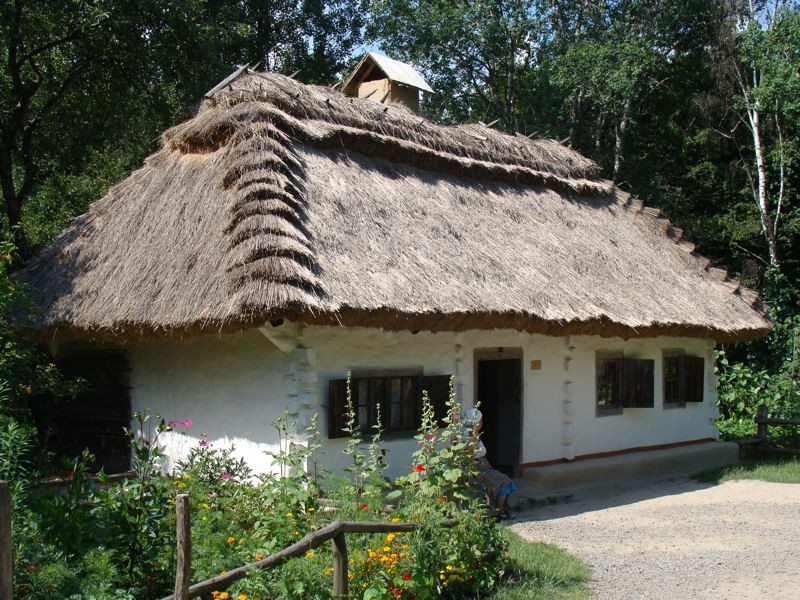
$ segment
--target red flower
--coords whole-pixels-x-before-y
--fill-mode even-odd
[[[369,504],[362,504],[360,508],[361,511],[367,510],[369,506],[367,505]]]
[[[442,504],[446,501],[444,497],[438,497],[437,500],[438,503]]]
[[[421,473],[426,472],[426,468],[423,465],[419,464],[415,466],[414,466],[412,470],[413,472],[417,472]]]
[[[402,590],[396,589],[394,590],[393,591],[394,595],[399,598],[400,597],[402,596],[403,592]]]
[[[407,582],[411,580],[411,575],[406,573],[407,574],[403,574],[402,577],[403,581]]]

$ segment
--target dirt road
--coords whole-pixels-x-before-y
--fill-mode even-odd
[[[647,599],[679,600],[684,599],[760,599],[779,600],[800,599],[800,484],[779,484],[756,481],[736,481],[713,486],[679,478],[641,486],[629,484],[575,488],[571,501],[531,509],[519,514],[512,529],[527,539],[553,543],[581,557],[592,569],[593,598],[618,600]]]

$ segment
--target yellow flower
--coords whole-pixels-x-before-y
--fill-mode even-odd
[[[387,543],[391,543],[395,538],[396,537],[395,534],[391,533],[388,536],[387,534],[386,541]]]
[[[310,507],[309,509],[308,507],[308,512],[314,512],[315,510],[315,508],[314,507]]]
[[[239,542],[240,545],[244,545],[245,544],[245,540],[244,539],[240,539]]]
[[[299,535],[299,533],[300,532],[296,531],[291,532],[294,534],[292,535]]]
[[[227,542],[230,544],[235,542],[236,541],[235,537],[231,537],[233,536],[229,537],[228,536]]]
[[[328,576],[332,574],[333,572],[333,568],[329,568],[324,571],[323,572],[324,575]]]
[[[215,590],[215,591],[212,592],[212,597],[215,598],[219,598],[220,596],[220,592]]]
[[[348,572],[347,576],[349,580],[353,578],[353,574]]]
[[[237,600],[247,600],[247,599],[246,595],[242,594],[240,594],[237,596]]]
[[[219,597],[220,599],[221,600],[229,600],[230,598],[230,596],[228,592],[222,592]]]
[[[209,509],[210,507],[211,506],[207,503],[203,503],[202,505],[201,503],[201,508],[205,509]]]
[[[315,555],[316,554],[312,551],[308,551],[306,554],[306,557],[309,558],[313,558]]]
[[[284,515],[289,518],[292,518],[293,517],[293,513],[289,512]]]
[[[171,499],[168,499],[167,502],[168,504],[172,504],[175,502]]]
[[[388,546],[384,546],[382,549],[383,552],[385,553],[389,553],[391,552],[391,548]]]
[[[391,519],[391,522],[396,523],[400,522],[400,519],[396,517],[395,517]]]
[[[191,475],[189,474],[184,474],[183,477],[184,480],[188,480],[191,479]]]

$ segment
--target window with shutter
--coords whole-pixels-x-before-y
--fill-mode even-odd
[[[355,415],[356,426],[365,435],[371,434],[379,416],[384,432],[397,432],[416,431],[422,421],[422,388],[427,390],[437,418],[441,424],[446,412],[446,407],[450,389],[450,375],[432,376],[423,377],[417,370],[397,370],[396,372],[362,373],[351,376],[350,385],[351,402]],[[350,434],[345,430],[347,425],[347,379],[329,381],[328,417],[330,438],[346,437]]]
[[[687,356],[682,349],[670,349],[663,352],[663,374],[664,408],[684,407],[687,402],[696,403],[703,402],[704,395],[703,391],[704,381],[704,358],[695,356]]]

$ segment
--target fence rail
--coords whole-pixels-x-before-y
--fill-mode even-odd
[[[772,418],[768,417],[768,410],[765,404],[759,405],[755,419],[757,426],[757,431],[756,438],[760,441],[756,449],[776,453],[800,455],[800,449],[796,448],[777,448],[768,444],[768,427],[772,425],[787,426],[800,426],[800,419],[792,419]]]
[[[188,495],[182,494],[176,498],[176,510],[181,511],[177,520],[177,561],[175,593],[162,600],[186,600],[210,594],[214,591],[224,591],[236,581],[245,577],[250,570],[277,567],[292,558],[300,556],[332,539],[333,579],[333,597],[348,595],[348,554],[346,542],[346,534],[397,533],[413,531],[425,525],[418,523],[396,523],[349,521],[335,521],[305,536],[299,541],[284,549],[261,560],[241,566],[216,577],[192,585],[188,584],[191,565],[191,542]],[[457,523],[457,519],[448,519],[439,524],[443,527],[452,527]]]

